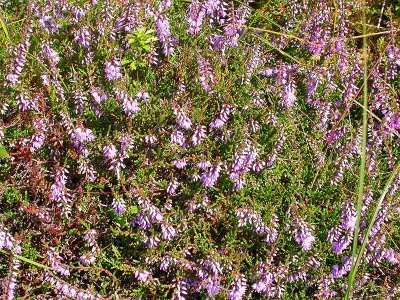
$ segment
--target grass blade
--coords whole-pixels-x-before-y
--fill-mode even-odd
[[[348,300],[350,297],[352,290],[354,281],[358,267],[360,254],[362,255],[361,248],[357,260],[356,257],[358,245],[358,238],[361,214],[361,209],[363,197],[364,189],[365,170],[366,160],[367,127],[367,120],[368,98],[368,62],[367,49],[366,38],[367,40],[366,30],[365,3],[365,0],[362,11],[363,36],[363,58],[364,66],[363,89],[363,112],[362,135],[362,147],[361,160],[359,174],[359,182],[357,202],[357,217],[356,224],[354,232],[352,250],[352,267],[350,271],[348,282],[348,287],[346,292],[345,299]]]
[[[4,11],[0,10],[2,13],[0,16],[0,24],[5,34],[8,41],[10,41],[10,36],[8,30],[7,25],[4,19],[3,20],[3,12]]]

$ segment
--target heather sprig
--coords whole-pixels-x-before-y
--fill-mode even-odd
[[[3,83],[0,92],[0,261],[1,293],[9,298],[144,299],[331,299],[348,297],[397,299],[399,295],[397,272],[400,260],[398,217],[400,176],[398,170],[400,128],[398,11],[392,3],[360,3],[353,1],[232,1],[228,0],[158,1],[46,1],[0,1],[0,77]],[[360,20],[362,8],[368,23]],[[361,38],[369,38],[362,48]]]

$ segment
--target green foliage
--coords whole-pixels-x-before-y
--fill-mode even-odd
[[[145,27],[142,27],[137,29],[131,33],[127,35],[128,41],[129,46],[130,44],[130,51],[126,52],[126,57],[122,61],[122,65],[129,65],[129,68],[134,71],[140,69],[144,68],[147,64],[146,59],[146,54],[150,51],[153,44],[158,40],[153,29],[149,29]]]
[[[9,157],[9,155],[5,147],[1,144],[0,145],[0,160],[1,158],[5,158]]]

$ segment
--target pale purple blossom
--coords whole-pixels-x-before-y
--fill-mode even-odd
[[[215,78],[213,70],[210,63],[208,59],[204,58],[200,55],[199,54],[197,58],[198,66],[199,78],[202,89],[206,91],[210,94],[214,93],[213,92],[211,88],[215,83]]]
[[[103,147],[103,153],[105,157],[109,160],[110,160],[114,159],[117,155],[118,150],[116,148],[113,144],[110,144]]]
[[[84,48],[89,49],[90,47],[90,40],[92,39],[91,35],[87,26],[84,26],[75,32],[75,39],[79,45],[83,46]]]
[[[0,250],[4,248],[10,251],[14,251],[16,254],[20,254],[21,252],[20,242],[13,237],[8,231],[6,228],[5,229],[1,223],[0,225]]]
[[[228,294],[228,299],[231,300],[239,300],[243,299],[247,289],[247,282],[245,276],[242,274],[238,275],[237,275],[231,285],[231,288]]]
[[[117,88],[114,89],[116,95],[120,102],[122,102],[122,106],[127,116],[131,117],[136,113],[140,111],[140,109],[138,101],[127,93],[127,92],[121,89]]]
[[[84,265],[89,265],[93,264],[96,260],[96,258],[94,254],[90,252],[87,252],[79,257],[79,261]]]
[[[115,58],[112,59],[112,60],[105,63],[105,78],[111,81],[114,81],[122,77],[120,61]]]
[[[92,87],[94,88],[91,88],[90,93],[93,98],[97,104],[99,104],[105,100],[106,98],[107,100],[107,95],[100,90],[101,89],[96,88]]]
[[[206,15],[206,10],[203,3],[197,0],[193,0],[190,4],[188,8],[187,19],[186,17],[188,24],[189,22],[188,32],[192,34],[198,34],[201,28],[204,19]]]
[[[219,115],[214,121],[210,123],[210,127],[215,128],[220,128],[225,125],[228,120],[228,119],[232,113],[232,106],[224,104],[221,110]]]
[[[161,240],[157,237],[155,236],[151,236],[147,238],[146,237],[145,244],[146,244],[148,248],[152,248],[158,246],[158,245],[160,241]]]
[[[172,143],[175,143],[183,147],[184,147],[185,143],[185,139],[184,135],[182,131],[176,128],[175,128],[172,134],[171,135],[170,139]]]
[[[32,136],[30,143],[31,142],[30,150],[31,152],[35,152],[39,150],[43,145],[45,141],[46,137],[47,128],[44,122],[45,121],[41,119],[37,119],[32,121],[34,130],[35,129],[36,133]]]
[[[179,169],[183,169],[187,164],[187,160],[185,158],[181,158],[183,159],[175,160],[172,162],[175,167]]]
[[[8,69],[8,70],[12,71],[11,72],[7,74],[6,78],[10,86],[14,86],[18,84],[19,82],[19,78],[21,75],[24,66],[26,61],[26,57],[30,44],[29,38],[28,38],[25,43],[22,43],[18,44],[17,48],[14,54],[14,58],[11,64]]]
[[[162,234],[162,238],[165,240],[169,241],[175,238],[176,234],[177,234],[175,228],[170,225],[166,223],[162,223],[161,226]]]
[[[179,109],[180,110],[175,110],[175,112],[174,112],[177,117],[177,122],[180,127],[186,130],[190,129],[192,125],[192,123],[190,119],[187,116],[183,110]]]
[[[124,199],[119,197],[115,198],[113,200],[112,206],[115,214],[119,215],[123,215],[125,212],[127,208],[126,209],[126,204]]]
[[[61,27],[61,25],[59,24],[57,24],[57,22],[51,15],[40,13],[38,13],[39,23],[45,30],[47,32],[52,34],[58,31]]]
[[[62,258],[59,254],[60,253],[56,252],[55,248],[50,247],[47,252],[46,254],[48,262],[49,262],[52,269],[56,272],[63,276],[69,276],[70,274],[70,272],[67,266],[62,263],[63,259]]]
[[[45,42],[42,47],[42,55],[46,56],[52,64],[56,65],[60,60],[60,58],[57,52],[51,48],[49,43],[47,42]]]
[[[211,162],[207,161],[201,161],[203,162],[199,162],[197,165],[198,168],[202,170],[205,170],[212,166]]]
[[[152,278],[151,273],[148,271],[144,270],[140,271],[138,270],[134,272],[134,275],[137,280],[142,282],[144,283],[148,283]]]
[[[81,126],[79,126],[70,131],[70,136],[73,143],[74,148],[78,150],[83,152],[85,143],[91,141],[93,141],[95,138],[93,134],[91,129],[85,128]]]
[[[8,275],[9,274],[8,278],[3,280],[3,292],[5,292],[3,295],[5,296],[4,300],[10,300],[14,299],[16,286],[17,284],[17,278],[19,274],[19,270],[21,262],[20,261],[17,257],[13,256],[10,262]]]
[[[197,125],[195,129],[193,135],[191,139],[194,146],[200,145],[203,141],[206,136],[206,127],[201,125]]]
[[[50,186],[51,198],[52,200],[59,203],[63,202],[68,203],[69,201],[70,194],[66,187],[68,170],[64,168],[60,167],[56,169],[54,177],[54,183]]]
[[[167,188],[167,193],[170,195],[174,195],[176,192],[179,186],[179,182],[175,179],[172,179],[169,184]]]
[[[172,55],[176,46],[177,42],[175,38],[171,36],[170,28],[170,24],[168,19],[167,17],[163,15],[159,15],[156,19],[156,23],[155,23],[157,31],[157,35],[158,39],[162,42],[162,51],[164,55]]]
[[[221,166],[220,164],[216,164],[216,165],[212,167],[207,171],[201,174],[200,180],[201,180],[203,185],[206,187],[210,187],[214,185],[220,176]]]
[[[293,213],[292,217],[293,219],[291,223],[295,239],[296,242],[302,246],[303,251],[309,251],[315,241],[315,238],[312,233],[313,233],[314,228],[310,225],[305,222],[301,217]]]
[[[25,112],[23,111],[34,110],[38,110],[39,108],[39,106],[36,97],[30,95],[24,91],[20,93],[19,93],[16,98],[18,107],[20,111]]]

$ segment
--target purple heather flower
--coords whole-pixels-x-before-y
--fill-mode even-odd
[[[10,300],[14,299],[15,290],[17,283],[17,279],[19,272],[20,264],[20,260],[15,257],[13,257],[10,263],[9,268],[9,275],[8,279],[5,279],[3,283],[3,292],[7,293],[2,295],[4,295],[6,300]]]
[[[118,79],[122,77],[121,69],[121,65],[119,61],[115,58],[112,59],[112,60],[105,63],[105,78],[111,81],[117,80]]]
[[[138,225],[139,226],[143,229],[146,230],[150,228],[151,228],[152,224],[149,217],[143,212],[141,211],[135,215],[134,219],[131,223],[132,226]]]
[[[93,246],[97,245],[96,238],[97,240],[98,235],[97,231],[93,229],[89,230],[88,230],[84,236],[83,239],[89,243],[89,246],[93,247]]]
[[[162,238],[169,241],[175,238],[176,234],[177,234],[175,228],[168,224],[164,223],[162,223],[161,226],[162,234]]]
[[[42,55],[48,58],[51,63],[52,64],[56,65],[60,60],[58,53],[51,48],[49,43],[47,42],[46,41],[42,47]]]
[[[251,59],[247,65],[247,69],[245,74],[244,77],[244,83],[249,85],[251,77],[256,69],[257,69],[262,62],[261,55],[261,50],[262,50],[260,45],[256,45],[254,48],[253,57],[252,55]]]
[[[209,277],[205,279],[202,284],[205,285],[207,292],[210,297],[214,297],[222,288],[221,284],[219,279],[211,278],[213,277]]]
[[[198,162],[197,166],[199,169],[204,170],[205,170],[212,166],[212,164],[208,161],[204,161],[199,163]]]
[[[236,210],[235,214],[238,219],[238,227],[250,226],[253,231],[260,236],[264,237],[264,241],[268,244],[271,244],[275,242],[278,236],[278,230],[279,222],[278,218],[274,215],[272,216],[268,227],[264,222],[260,214],[252,209],[244,207]]]
[[[201,125],[197,125],[199,126],[196,126],[194,133],[191,139],[194,146],[200,145],[203,141],[206,136],[206,127]]]
[[[101,92],[100,89],[96,88],[91,88],[90,93],[93,98],[94,99],[96,103],[100,104],[102,102],[106,99],[107,99],[107,95],[106,94]]]
[[[169,271],[169,270],[172,266],[177,264],[178,261],[172,257],[167,255],[168,256],[164,256],[161,258],[160,269],[161,270],[165,272]]]
[[[128,152],[134,147],[134,142],[132,138],[130,136],[126,135],[123,135],[119,138],[118,142],[120,143],[121,153],[122,156],[126,157],[128,156],[127,153]]]
[[[148,248],[152,248],[158,246],[158,245],[160,241],[161,240],[157,237],[153,236],[149,237],[148,237],[145,242]]]
[[[81,127],[77,127],[71,131],[70,134],[71,139],[73,143],[74,148],[81,152],[84,148],[84,143],[88,141],[93,141],[95,138],[93,134],[92,135],[92,130],[87,128]]]
[[[159,7],[158,11],[161,12],[169,9],[171,6],[173,2],[173,0],[162,0],[160,1],[159,2]]]
[[[90,47],[90,41],[92,38],[90,34],[89,29],[87,26],[84,26],[75,32],[75,39],[79,45],[83,46],[84,48],[89,49]]]
[[[31,32],[28,32],[24,38],[25,39],[23,43],[19,43],[13,53],[14,56],[10,66],[9,65],[8,69],[12,73],[8,73],[6,77],[7,81],[10,86],[15,86],[18,82],[19,84],[19,77],[21,76],[26,60],[26,56],[30,46],[30,38]]]
[[[69,195],[67,191],[65,186],[66,184],[68,170],[64,168],[61,167],[56,170],[54,178],[54,182],[52,186],[50,188],[52,199],[54,201],[59,202],[66,201]]]
[[[141,271],[138,271],[138,270],[134,272],[134,275],[136,279],[144,283],[150,282],[149,281],[152,277],[150,272],[145,270]]]
[[[213,186],[220,176],[221,166],[222,165],[218,164],[212,167],[207,171],[202,174],[201,175],[200,179],[205,187],[209,187]]]
[[[63,259],[62,258],[59,254],[59,253],[55,251],[55,249],[50,247],[47,252],[47,259],[50,264],[51,268],[58,273],[64,276],[69,276],[70,274],[70,272],[66,265],[65,265],[61,263]]]
[[[333,252],[337,254],[341,254],[351,243],[353,238],[353,234],[355,227],[356,215],[356,211],[354,205],[351,201],[345,201],[342,206],[342,211],[341,224],[332,228],[328,234],[328,239],[332,244],[332,248]]]
[[[120,216],[124,214],[126,210],[126,206],[125,202],[123,198],[114,198],[113,201],[112,206],[115,214],[120,215]]]
[[[31,139],[31,143],[30,150],[31,152],[35,152],[39,150],[42,146],[43,145],[46,138],[45,132],[46,134],[47,129],[42,119],[37,119],[33,121],[33,127],[36,131],[36,132]]]
[[[351,270],[352,262],[351,256],[344,256],[342,260],[342,264],[334,265],[331,272],[333,277],[334,278],[341,278],[344,276]]]
[[[189,24],[188,32],[192,34],[197,34],[199,33],[204,19],[206,15],[206,10],[204,6],[201,2],[197,0],[193,0],[188,7],[187,20]]]
[[[118,152],[116,148],[113,144],[109,144],[109,145],[104,146],[103,151],[104,156],[109,160],[111,160],[116,157],[117,153]]]
[[[284,107],[287,109],[291,108],[293,106],[297,99],[295,95],[295,88],[294,84],[289,84],[285,86],[283,92],[284,103]]]
[[[233,162],[231,168],[228,172],[230,178],[234,183],[233,190],[238,190],[242,189],[245,183],[244,175],[251,169],[255,162],[259,152],[259,149],[254,145],[250,141],[246,140],[244,149],[235,153],[233,158]]]
[[[182,131],[176,128],[175,128],[174,132],[171,135],[170,139],[172,143],[175,143],[183,147],[184,147],[185,143],[185,140],[184,135]]]
[[[229,105],[224,104],[221,110],[219,115],[214,121],[210,123],[210,127],[215,128],[220,128],[224,125],[225,125],[228,120],[228,119],[232,112],[232,107]]]
[[[389,248],[384,250],[384,256],[386,260],[392,264],[399,264],[400,262],[400,253],[391,248]]]
[[[158,223],[162,222],[163,218],[161,211],[155,206],[147,199],[143,200],[144,199],[140,199],[139,202],[141,209],[135,216],[132,222],[131,223],[132,226],[138,225],[139,226],[145,230],[149,229],[154,223]]]
[[[148,93],[146,92],[139,91],[136,95],[136,98],[144,100],[148,100],[150,97]]]
[[[389,64],[387,69],[388,76],[391,80],[396,78],[398,74],[398,70],[400,69],[400,48],[398,48],[390,44],[387,48],[387,56],[389,60]]]
[[[46,14],[40,13],[38,13],[39,23],[45,30],[47,33],[51,33],[52,34],[59,30],[62,27],[58,24],[56,24],[56,20],[51,16]]]
[[[172,300],[185,300],[188,298],[186,298],[188,293],[187,291],[188,285],[184,280],[180,280],[180,278],[174,285],[174,292],[172,296]]]
[[[96,260],[96,258],[93,253],[89,252],[87,252],[79,257],[79,261],[84,265],[89,265],[93,264]]]
[[[145,135],[144,142],[147,144],[151,146],[151,145],[155,145],[156,141],[157,143],[157,138],[153,135],[147,135],[146,137]]]
[[[307,251],[311,249],[313,242],[314,244],[315,238],[312,234],[313,228],[313,226],[308,225],[300,216],[294,215],[293,218],[292,224],[295,240],[298,244],[301,244],[303,251]]]
[[[175,194],[179,186],[179,182],[175,179],[172,179],[169,184],[167,188],[167,192],[170,196],[171,195]]]
[[[168,18],[162,15],[158,15],[156,19],[157,36],[158,38],[162,43],[162,51],[164,55],[172,55],[174,51],[174,49],[176,45],[176,39],[171,36],[170,28],[170,24]]]
[[[17,95],[17,104],[20,111],[25,112],[23,111],[34,110],[38,110],[38,102],[35,96],[33,97],[29,95],[25,92],[22,92]]]
[[[244,297],[247,287],[246,279],[244,275],[242,273],[235,278],[231,285],[231,289],[228,294],[228,299],[231,300],[240,300]]]
[[[347,201],[343,204],[342,209],[342,226],[343,230],[345,230],[354,229],[356,224],[357,217],[354,205],[351,201]]]
[[[205,58],[204,58],[200,55],[198,55],[197,59],[199,76],[201,87],[210,94],[214,93],[213,92],[211,88],[215,83],[215,77],[210,62]]]
[[[72,91],[72,97],[74,101],[75,107],[74,111],[78,114],[82,114],[83,113],[85,108],[85,104],[87,101],[87,97],[84,95],[82,90],[81,89],[77,89]]]
[[[187,163],[186,159],[185,158],[181,158],[183,159],[175,160],[172,162],[175,167],[179,169],[181,169],[185,167]]]
[[[187,130],[191,128],[192,124],[191,120],[190,120],[184,112],[183,110],[179,109],[180,110],[175,110],[175,112],[174,112],[177,117],[177,122],[180,127]]]
[[[79,300],[87,299],[88,300],[99,300],[103,298],[100,295],[92,293],[92,292],[84,290],[80,290],[80,289],[75,287],[46,271],[44,273],[44,281],[51,284],[52,285],[56,287],[57,293],[59,293],[70,298],[73,298]]]
[[[122,104],[124,110],[126,114],[130,117],[134,115],[136,113],[140,111],[140,109],[138,101],[132,97],[126,92],[121,89],[115,87],[114,91],[117,97]]]
[[[198,267],[197,277],[202,280],[212,277],[214,278],[220,276],[222,272],[222,268],[220,264],[215,260],[209,257],[205,259],[201,260],[199,268]]]

